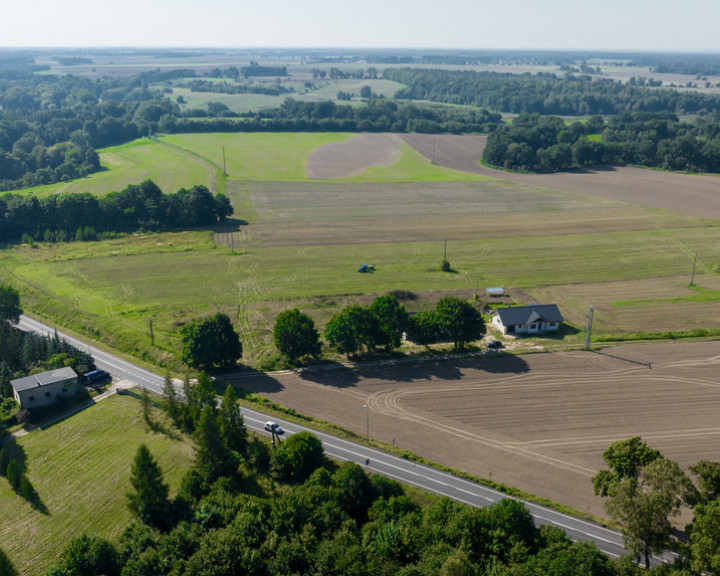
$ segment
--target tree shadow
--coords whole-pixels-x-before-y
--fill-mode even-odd
[[[230,233],[239,231],[243,226],[247,226],[249,222],[245,220],[239,218],[235,218],[229,217],[223,222],[218,223],[213,225],[209,227],[214,233]]]
[[[419,360],[415,358],[404,362],[399,362],[388,365],[376,365],[357,368],[358,375],[365,379],[374,379],[409,383],[409,382],[433,379],[446,380],[459,380],[464,376],[457,363],[447,359],[435,359]]]
[[[27,458],[23,447],[19,445],[14,437],[11,437],[2,444],[2,450],[7,456],[8,462],[16,461],[18,465],[20,475],[17,485],[11,485],[15,493],[20,497],[24,499],[37,511],[45,515],[50,515],[49,511],[40,496],[30,482],[26,475],[27,471]],[[22,479],[27,483],[27,487],[23,488]]]
[[[478,368],[492,374],[521,374],[529,372],[529,366],[525,360],[519,355],[509,354],[501,352],[484,355],[480,361]]]
[[[224,374],[219,378],[224,383],[232,385],[236,392],[241,396],[248,393],[256,393],[260,394],[267,393],[276,393],[282,391],[285,387],[275,378],[269,374],[257,371],[245,371],[228,374]]]
[[[299,372],[300,378],[314,383],[321,384],[338,388],[347,388],[355,386],[360,380],[358,370],[349,367],[338,362],[331,362],[322,365],[304,369]]]

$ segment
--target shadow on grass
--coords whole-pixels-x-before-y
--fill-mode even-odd
[[[606,357],[641,366],[645,366],[651,369],[651,362],[641,362],[627,358],[623,358],[623,357],[611,354],[595,349],[591,349],[590,352]]]
[[[45,515],[50,515],[48,509],[27,477],[27,459],[23,447],[19,445],[14,437],[11,437],[2,444],[2,450],[8,463],[17,462],[17,475],[15,484],[11,486],[17,495],[26,500],[37,511]],[[9,482],[9,471],[3,471],[3,474]]]

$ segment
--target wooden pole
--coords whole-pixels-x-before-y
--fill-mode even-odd
[[[697,257],[697,252],[695,255],[693,266],[692,274],[691,279],[690,286],[694,286],[694,276],[696,267]]]

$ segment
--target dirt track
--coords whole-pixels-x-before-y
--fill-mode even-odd
[[[648,206],[666,209],[696,217],[720,219],[720,178],[712,176],[689,175],[626,167],[542,175],[532,174],[517,174],[486,168],[478,163],[487,140],[487,136],[467,136],[410,134],[401,136],[412,147],[429,159],[433,158],[433,145],[435,149],[435,161],[440,165],[455,169],[543,187],[586,194]]]
[[[365,435],[366,423],[365,403],[370,405],[370,436],[409,450],[432,460],[517,487],[600,516],[604,515],[601,499],[594,496],[589,478],[603,465],[602,453],[611,442],[638,435],[686,468],[701,459],[719,460],[720,430],[720,384],[717,379],[720,356],[720,342],[621,346],[597,351],[514,356],[505,355],[455,362],[425,362],[355,370],[339,369],[239,378],[236,383],[283,405]]]

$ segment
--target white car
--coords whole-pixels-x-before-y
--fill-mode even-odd
[[[272,421],[267,421],[264,426],[264,429],[269,432],[274,432],[275,435],[283,435],[284,431],[281,427],[281,426],[276,423]]]

